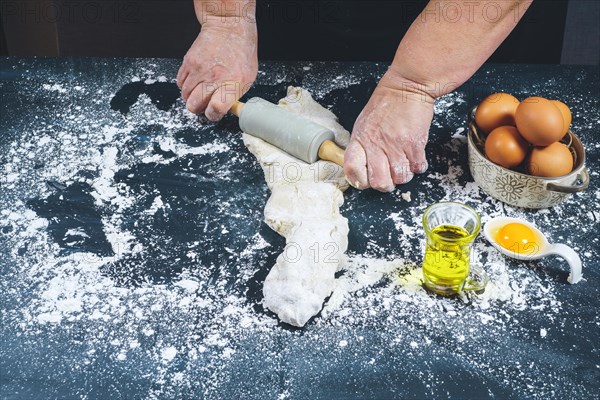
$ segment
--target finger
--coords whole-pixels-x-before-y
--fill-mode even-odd
[[[182,85],[181,91],[183,99],[186,101],[196,89],[197,86],[205,82],[203,75],[198,73],[192,72],[187,75],[185,80]]]
[[[366,149],[367,159],[367,170],[369,181],[369,185],[374,189],[383,192],[391,192],[395,187],[391,174],[389,161],[385,153],[378,148]]]
[[[363,189],[368,187],[367,163],[366,154],[362,146],[355,140],[351,140],[345,151],[344,160],[344,172],[349,183],[354,187],[358,189]]]
[[[228,81],[230,82],[223,82],[219,87],[212,95],[206,108],[205,115],[211,121],[215,122],[219,120],[230,110],[233,105],[242,95],[242,86],[240,82]]]
[[[412,179],[414,175],[411,169],[411,164],[405,154],[402,152],[395,155],[394,159],[390,161],[390,172],[392,180],[395,184],[403,184],[408,182]]]
[[[184,83],[189,74],[189,71],[187,67],[188,66],[182,65],[179,70],[177,76],[176,80],[178,88],[182,89]]]
[[[414,173],[419,174],[424,173],[428,167],[428,163],[426,157],[425,148],[427,141],[427,136],[423,139],[416,139],[409,143],[409,145],[404,148],[406,155],[410,164],[410,171]]]
[[[205,112],[211,98],[217,86],[213,83],[202,83],[197,85],[193,91],[190,95],[186,102],[186,108],[191,112],[195,114],[199,114]]]
[[[428,168],[428,164],[425,153],[425,148],[416,150],[415,155],[410,163],[410,169],[413,173],[417,174],[421,174],[425,172]]]

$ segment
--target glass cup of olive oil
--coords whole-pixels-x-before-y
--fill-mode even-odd
[[[464,204],[453,202],[441,202],[429,206],[425,211],[423,217],[423,224],[426,235],[426,248],[423,263],[423,283],[426,289],[439,295],[448,296],[464,291],[480,291],[485,289],[489,278],[480,266],[470,266],[470,254],[473,241],[477,236],[481,227],[480,217],[475,210]]]

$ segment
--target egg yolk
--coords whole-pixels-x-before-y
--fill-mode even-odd
[[[531,255],[539,249],[535,232],[527,226],[521,223],[510,223],[499,229],[496,239],[498,244],[504,248],[512,251],[518,254]]]

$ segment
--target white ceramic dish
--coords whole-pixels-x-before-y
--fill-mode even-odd
[[[585,163],[585,151],[580,139],[570,130],[563,140],[569,147],[574,155],[575,163],[573,171],[566,175],[555,178],[546,178],[533,176],[508,169],[495,164],[486,158],[483,151],[483,136],[477,127],[473,119],[475,108],[470,113],[468,133],[468,153],[470,170],[474,180],[481,188],[485,192],[491,196],[510,205],[525,208],[537,209],[552,207],[561,203],[572,193],[583,191],[588,187],[590,178]]]
[[[549,243],[545,235],[532,224],[527,221],[515,218],[505,217],[497,217],[487,222],[484,227],[483,232],[486,239],[499,251],[506,256],[520,260],[528,261],[542,258],[551,255],[557,255],[563,258],[568,262],[570,269],[570,273],[567,279],[569,283],[574,284],[578,282],[582,279],[582,265],[581,260],[577,253],[570,247],[564,244],[553,244]],[[514,222],[522,223],[532,229],[539,239],[537,251],[527,254],[519,253],[504,248],[497,243],[496,239],[498,231],[504,226]]]

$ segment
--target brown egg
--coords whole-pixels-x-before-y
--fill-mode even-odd
[[[499,126],[509,125],[515,126],[515,112],[519,104],[519,100],[510,94],[504,93],[495,93],[485,98],[478,106],[475,115],[475,122],[478,127],[487,134]]]
[[[531,97],[522,101],[517,108],[515,115],[516,126],[521,134],[527,141],[536,146],[546,146],[558,141],[563,137],[565,132],[563,131],[564,121],[561,112],[558,107],[549,100],[539,97]]]
[[[563,119],[563,133],[565,134],[568,132],[570,125],[572,121],[572,115],[570,110],[568,106],[562,102],[557,100],[551,100],[551,101],[561,112]]]
[[[528,170],[531,175],[543,177],[556,177],[565,175],[571,172],[573,168],[573,158],[571,153],[566,145],[559,142],[557,142],[545,147],[535,147],[532,151],[527,163]]]
[[[528,143],[524,140],[515,127],[511,126],[502,126],[493,130],[487,137],[485,143],[485,153],[487,158],[493,162],[506,168],[513,168],[519,165],[526,157],[529,147]]]

